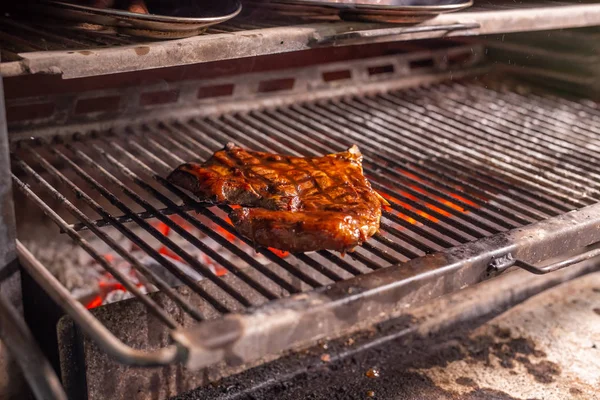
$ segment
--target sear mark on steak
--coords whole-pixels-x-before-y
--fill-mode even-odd
[[[329,249],[343,252],[352,250],[355,246],[360,245],[379,230],[381,206],[389,204],[371,186],[363,174],[361,153],[356,145],[344,152],[317,157],[299,157],[249,151],[229,143],[204,163],[187,163],[180,166],[168,176],[168,181],[195,194],[199,199],[219,204],[232,204],[243,206],[231,212],[230,217],[238,231],[258,245],[293,252],[303,252]]]

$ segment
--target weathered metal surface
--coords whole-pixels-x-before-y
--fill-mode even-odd
[[[257,359],[269,354],[275,354],[293,347],[302,346],[325,337],[338,336],[351,330],[356,330],[399,315],[406,307],[465,287],[489,278],[489,264],[492,259],[511,253],[516,257],[531,263],[537,263],[595,242],[600,241],[600,205],[594,205],[567,214],[508,232],[456,247],[444,252],[427,256],[341,282],[330,288],[326,287],[277,301],[242,315],[228,315],[219,320],[206,322],[182,331],[174,331],[172,336],[179,345],[188,350],[187,367],[191,369],[201,368],[222,361],[232,365]]]
[[[76,4],[58,1],[44,1],[34,5],[35,12],[44,15],[49,19],[57,19],[72,29],[89,30],[112,30],[118,33],[150,39],[171,39],[195,36],[203,32],[210,26],[224,22],[238,15],[242,9],[241,2],[232,2],[219,9],[219,4],[205,7],[211,10],[197,9],[199,16],[193,17],[181,17],[160,15],[151,13],[145,14],[110,8],[99,8],[81,4]],[[27,11],[33,11],[30,7]]]
[[[363,399],[367,398],[413,400],[453,400],[596,399],[599,371],[600,331],[597,312],[600,301],[600,274],[596,273],[559,285],[569,275],[572,279],[584,271],[573,274],[581,265],[542,277],[533,277],[524,271],[518,271],[440,299],[410,311],[410,316],[377,326],[367,331],[337,340],[325,341],[305,352],[289,356],[220,381],[218,385],[204,387],[176,397],[177,400],[196,400],[205,399],[224,400],[257,398],[294,400],[305,399]],[[585,263],[587,271],[598,270],[597,260]],[[539,290],[554,287],[540,294]],[[378,371],[377,377],[373,377],[372,371]]]
[[[15,262],[16,258],[15,243],[16,234],[15,232],[16,226],[14,214],[12,191],[12,183],[9,174],[3,172],[0,176],[0,270],[2,270]],[[10,171],[9,143],[6,119],[4,97],[2,83],[0,80],[0,170],[5,171]],[[4,280],[13,274],[2,274]],[[18,299],[20,303],[20,294]]]
[[[600,248],[591,250],[564,260],[563,260],[541,267],[536,266],[518,259],[514,259],[510,253],[503,257],[501,262],[495,262],[498,260],[494,260],[489,264],[493,272],[501,272],[513,266],[516,266],[532,273],[540,275],[556,271],[586,260],[596,257],[600,255]]]
[[[164,367],[138,368],[117,362],[110,356],[92,339],[81,332],[69,317],[64,317],[58,325],[63,381],[70,396],[77,399],[87,395],[88,400],[145,400],[164,399],[182,393],[259,364],[277,358],[277,354],[251,363],[230,367],[221,362],[201,370],[193,371],[180,364],[176,364]],[[91,310],[95,317],[122,342],[141,351],[152,351],[160,349],[172,343],[169,329],[161,323],[137,300],[131,299]],[[172,300],[162,293],[150,293],[150,297],[157,302],[182,326],[191,326],[197,322],[187,314],[183,313]],[[180,287],[176,289],[193,307],[197,307],[209,318],[217,317],[216,312],[186,287]],[[206,281],[202,281],[198,284],[216,296],[221,301],[228,301],[221,292],[216,291],[213,285]],[[230,276],[224,276],[224,280],[240,290],[240,285]],[[248,270],[249,274],[255,277],[260,275],[256,270]],[[315,273],[306,268],[305,272],[315,277]],[[294,279],[293,275],[288,274],[287,278]]]
[[[319,41],[325,38],[360,30],[379,29],[388,27],[383,24],[349,22],[321,23],[258,29],[246,31],[214,34],[173,41],[99,49],[87,49],[80,51],[62,51],[21,53],[23,69],[16,68],[15,64],[7,65],[4,73],[14,75],[24,71],[28,73],[61,74],[65,79],[190,64],[309,49],[319,45]],[[495,2],[485,8],[474,7],[466,11],[438,16],[419,25],[425,27],[459,24],[479,24],[479,28],[451,31],[444,30],[388,35],[331,42],[327,45],[342,45],[467,35],[471,35],[590,26],[600,24],[600,5],[547,2],[542,1],[519,8],[509,8],[501,3],[499,9],[493,9]]]
[[[12,186],[9,172],[10,168],[8,131],[7,131],[3,85],[0,79],[0,171],[4,171],[0,175],[0,289],[4,306],[3,315],[5,319],[2,324],[7,324],[9,318],[20,318],[22,311],[21,284],[15,248],[16,227],[14,214]],[[17,363],[11,354],[9,345],[21,339],[14,334],[20,334],[19,329],[23,326],[13,328],[7,327],[2,331],[2,342],[0,342],[0,398],[23,398],[29,393],[25,381]],[[23,366],[28,367],[31,360],[26,360]],[[25,371],[30,378],[34,370]],[[22,353],[23,348],[13,350]]]
[[[89,399],[118,400],[167,398],[207,384],[279,357],[275,355],[244,365],[226,366],[223,362],[197,371],[192,371],[182,366],[173,366],[147,369],[133,368],[117,363],[108,356],[91,340],[79,334],[70,319],[64,318],[59,325],[61,349],[63,360],[63,379],[72,396],[79,398],[85,393]],[[376,339],[380,345],[415,335],[424,337],[456,326],[469,325],[472,321],[496,314],[543,290],[581,275],[598,269],[598,264],[594,260],[545,276],[533,276],[523,270],[505,274],[495,279],[450,295],[439,298],[425,305],[405,310],[401,319],[405,321],[412,321],[410,328]],[[169,344],[169,331],[156,321],[139,302],[131,300],[96,309],[93,313],[125,343],[141,349],[158,348]],[[298,364],[299,354],[291,356],[292,371],[286,372],[279,362],[259,368],[266,371],[263,375],[276,382],[286,373],[294,374],[302,372]],[[358,338],[361,334],[352,336],[357,346],[342,346],[338,355],[332,346],[329,351],[332,362],[360,351],[363,345],[369,347],[374,345],[361,342]],[[165,305],[167,310],[186,327],[194,322],[173,308],[171,300],[161,294],[151,294],[155,299]],[[217,398],[216,394],[231,383],[225,382],[216,389],[205,388],[209,392],[195,398]],[[180,292],[187,297],[190,293],[181,287]],[[250,381],[242,377],[235,381]],[[110,386],[105,382],[117,382]],[[318,362],[322,352],[316,356]]]
[[[37,399],[42,400],[68,400],[58,378],[47,359],[41,351],[34,338],[22,318],[3,294],[0,294],[0,337],[7,348],[14,357]],[[9,393],[4,393],[1,398],[8,398]],[[21,392],[19,396],[26,396],[25,392]]]
[[[455,79],[483,73],[487,67],[482,66],[484,49],[480,45],[469,44],[435,50],[415,51],[397,55],[376,57],[288,69],[203,80],[174,82],[130,87],[125,92],[121,89],[105,89],[92,92],[15,99],[8,102],[8,107],[20,107],[44,103],[53,103],[53,114],[43,118],[32,118],[14,122],[9,125],[12,141],[32,137],[55,136],[90,130],[113,129],[137,122],[148,122],[236,111],[247,111],[260,108],[280,106],[306,101],[384,91],[447,80],[451,77]],[[111,97],[118,107],[112,111],[82,113],[76,108],[80,102]],[[163,104],[142,105],[141,99],[146,93],[160,92],[166,89],[179,93],[176,101]],[[280,79],[293,79],[293,86],[271,92],[261,92],[259,88],[263,82],[272,82]],[[198,98],[198,92],[215,87],[230,87],[231,94],[218,97]],[[333,71],[348,71],[349,79],[326,81],[323,76]],[[368,74],[369,68],[391,66],[391,71],[384,74]],[[449,65],[448,59],[460,60],[460,64]]]
[[[512,397],[522,399],[597,399],[600,369],[600,274],[596,273],[565,284],[534,297],[492,320],[473,332],[459,349],[461,353],[457,360],[449,360],[447,365],[415,370],[431,379],[432,383],[444,390],[450,390],[464,396],[476,388],[505,392]]]
[[[17,248],[21,265],[45,291],[53,301],[60,305],[82,328],[87,334],[101,344],[102,349],[121,362],[135,365],[146,366],[164,365],[172,363],[178,359],[178,353],[173,346],[161,348],[153,352],[138,351],[134,348],[126,346],[120,341],[96,319],[90,313],[83,305],[77,302],[57,280],[21,243],[17,241]]]

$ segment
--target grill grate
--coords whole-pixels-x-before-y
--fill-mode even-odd
[[[20,141],[13,154],[14,183],[69,235],[89,252],[96,261],[135,294],[135,288],[83,235],[95,235],[157,286],[196,321],[254,306],[292,294],[337,282],[564,213],[597,202],[600,176],[595,170],[600,161],[596,153],[600,143],[600,112],[593,106],[550,97],[492,90],[477,83],[452,83],[359,97],[335,99],[241,113],[130,126],[117,132],[91,133],[77,140],[45,146]],[[365,172],[375,188],[392,203],[384,212],[381,231],[366,244],[344,257],[329,251],[283,257],[274,250],[259,249],[271,264],[262,264],[248,249],[251,244],[244,238],[238,237],[225,216],[230,207],[207,207],[162,178],[179,164],[194,159],[205,159],[229,141],[256,150],[309,156],[341,151],[356,143],[364,154]],[[213,310],[209,312],[192,307],[160,277],[104,232],[109,224],[183,282]],[[227,280],[214,274],[205,264],[156,228],[154,221],[159,221],[228,271]],[[213,250],[183,226],[191,225],[241,259],[241,264],[231,263],[225,255]],[[171,257],[156,251],[156,241],[210,282],[210,286],[197,284]],[[171,328],[178,326],[149,296],[140,296],[152,312]],[[48,205],[48,195],[60,202],[58,207]],[[144,229],[148,238],[132,230],[134,226]]]

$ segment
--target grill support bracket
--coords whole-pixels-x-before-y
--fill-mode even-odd
[[[600,249],[594,249],[575,256],[544,266],[537,266],[519,259],[515,259],[510,253],[502,257],[495,259],[490,262],[490,270],[498,273],[506,271],[510,267],[515,266],[523,269],[537,275],[542,275],[562,269],[572,265],[595,257],[600,255]]]

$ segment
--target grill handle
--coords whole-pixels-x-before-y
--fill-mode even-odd
[[[448,33],[453,31],[477,29],[481,27],[479,23],[456,23],[452,24],[425,26],[404,26],[389,28],[372,29],[344,32],[326,36],[315,35],[317,44],[342,44],[345,42],[360,39],[369,39],[403,35],[442,31]]]
[[[600,248],[597,248],[583,253],[549,265],[541,267],[533,265],[524,261],[514,258],[510,253],[506,256],[494,259],[490,263],[490,268],[493,272],[500,273],[513,266],[521,268],[537,275],[541,275],[556,271],[564,268],[598,256],[600,256]]]

